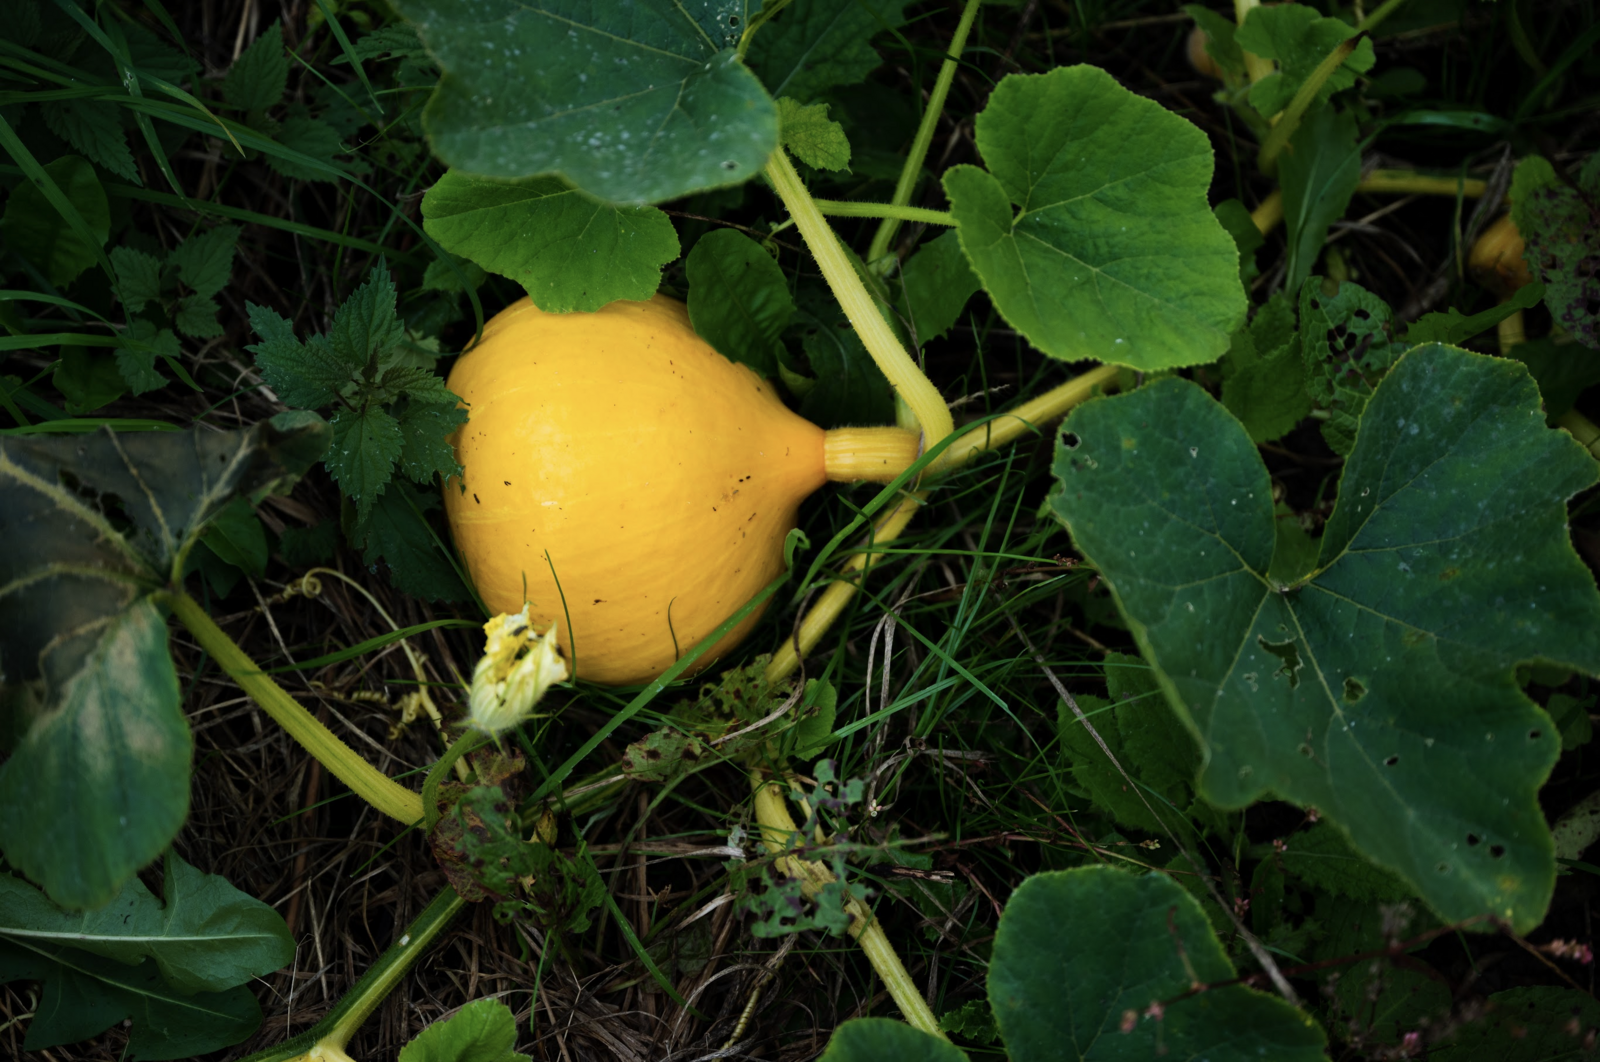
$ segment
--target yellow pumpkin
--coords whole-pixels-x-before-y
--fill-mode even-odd
[[[488,322],[481,341],[456,362],[448,386],[467,406],[469,421],[452,437],[464,475],[444,488],[449,525],[479,593],[491,612],[517,612],[527,602],[537,628],[558,624],[560,641],[580,678],[611,684],[643,683],[658,676],[782,571],[782,544],[802,500],[829,479],[892,479],[916,457],[917,436],[893,427],[825,432],[784,407],[770,382],[718,353],[695,334],[683,305],[660,294],[647,302],[615,302],[594,313],[549,314],[524,298]],[[699,661],[702,667],[737,644],[757,622],[758,612],[745,619]]]

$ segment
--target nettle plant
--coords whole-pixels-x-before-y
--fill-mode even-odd
[[[1534,280],[1480,315],[1429,314],[1398,335],[1390,306],[1350,281],[1323,245],[1357,188],[1471,195],[1463,181],[1361,173],[1355,91],[1375,60],[1368,34],[1397,3],[1354,25],[1299,5],[1239,6],[1237,23],[1194,7],[1227,104],[1260,140],[1259,165],[1282,189],[1252,213],[1236,200],[1210,205],[1213,147],[1197,128],[1090,65],[1001,78],[972,126],[979,160],[936,175],[949,209],[915,206],[935,127],[981,4],[966,2],[889,202],[819,199],[810,189],[875,145],[852,144],[818,98],[877,66],[872,36],[905,23],[905,0],[566,5],[400,0],[404,22],[342,44],[349,60],[406,63],[399,89],[437,79],[422,120],[445,173],[421,198],[428,290],[470,298],[490,273],[516,281],[544,312],[581,314],[655,294],[682,247],[664,201],[767,195],[782,223],[701,235],[685,260],[688,319],[713,348],[783,386],[818,423],[895,423],[917,435],[916,455],[818,552],[800,584],[826,586],[788,642],[710,685],[612,766],[575,780],[574,771],[785,583],[783,575],[692,647],[527,793],[525,759],[479,724],[448,746],[417,793],[383,776],[319,724],[228,638],[184,588],[199,548],[244,571],[258,553],[247,506],[322,461],[345,496],[347,537],[414,594],[465,599],[465,573],[423,517],[459,470],[445,437],[468,417],[432,367],[439,351],[403,324],[382,262],[320,335],[301,336],[272,308],[251,307],[256,367],[291,412],[244,433],[14,439],[2,443],[6,705],[18,736],[0,773],[6,862],[40,887],[7,876],[0,969],[64,992],[87,976],[151,1037],[137,1057],[173,1057],[238,1041],[250,1022],[237,985],[285,960],[282,924],[169,855],[163,911],[134,874],[169,847],[186,814],[189,741],[165,627],[174,614],[239,685],[361,797],[400,823],[423,826],[452,883],[317,1027],[254,1059],[341,1058],[355,1030],[468,899],[570,931],[608,909],[661,991],[679,998],[657,955],[632,936],[586,850],[559,851],[554,821],[632,783],[670,785],[716,762],[749,771],[755,828],[731,873],[756,933],[835,932],[857,939],[905,1020],[855,1019],[835,1032],[828,1059],[965,1058],[950,1033],[1025,1060],[1111,1056],[1322,1058],[1327,1038],[1284,976],[1285,956],[1401,955],[1443,931],[1529,932],[1545,918],[1559,865],[1594,838],[1565,823],[1558,848],[1536,798],[1565,742],[1583,740],[1585,707],[1526,694],[1528,665],[1550,686],[1600,675],[1600,593],[1567,538],[1567,501],[1600,480],[1590,425],[1571,406],[1594,378],[1597,161],[1567,175],[1534,158],[1518,169],[1511,200]],[[872,553],[853,553],[830,581],[825,565],[864,530],[883,548],[972,460],[1062,415],[1046,508],[1105,585],[1140,656],[1106,655],[1104,700],[1060,686],[1059,740],[1076,786],[1115,823],[1172,840],[1164,874],[1090,866],[1029,877],[1009,898],[991,949],[986,1000],[937,1017],[895,951],[852,864],[868,858],[842,828],[866,796],[830,759],[840,691],[795,671],[856,593]],[[62,6],[140,84],[176,100],[162,117],[220,128],[290,177],[360,180],[360,165],[336,163],[347,100],[283,107],[282,38],[265,32],[221,85],[226,118],[140,65],[120,27]],[[207,337],[236,233],[219,226],[163,252],[118,247],[104,264],[129,315],[111,363],[135,392],[181,371],[178,336]],[[1085,372],[963,434],[914,353],[951,328],[977,291],[1035,349]],[[39,164],[0,116],[0,136],[28,180],[7,206],[6,237],[29,231],[20,197],[37,195],[60,215],[46,276],[98,264],[96,176],[82,159]],[[1258,863],[1252,911],[1217,890],[1199,847],[1266,798],[1301,806],[1316,825]],[[1343,463],[1319,538],[1285,516],[1258,448],[1313,418]],[[498,1001],[479,1001],[423,1034],[401,1059],[514,1058],[515,1022]],[[1526,988],[1499,1001],[1571,1039],[1600,1022],[1600,1008],[1581,992]],[[1313,942],[1282,916],[1289,882],[1317,891],[1318,919],[1332,927],[1389,902],[1410,912]],[[1280,293],[1252,308],[1247,292],[1264,232],[1282,222],[1290,251]],[[240,927],[198,948],[183,928],[183,890],[201,890]],[[768,249],[792,227],[827,287],[796,283]],[[1522,350],[1504,326],[1543,301],[1561,332]],[[537,644],[495,646],[481,671],[506,683]],[[841,243],[827,217],[879,219],[866,248]],[[1498,1028],[1466,1026],[1443,1051],[1496,1050]],[[28,1046],[61,1042],[85,1027],[38,1018]],[[125,906],[162,932],[121,929],[104,912]],[[1458,345],[1499,326],[1502,358]],[[164,1007],[205,1009],[182,1037]],[[791,534],[783,566],[810,544]]]

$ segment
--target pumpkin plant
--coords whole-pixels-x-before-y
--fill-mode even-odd
[[[611,807],[629,786],[653,807],[693,774],[731,766],[749,784],[720,891],[739,905],[754,935],[851,936],[904,1019],[844,1023],[826,1048],[830,1060],[966,1058],[952,1041],[999,1044],[1019,1061],[1176,1051],[1209,1057],[1321,1058],[1329,1032],[1359,1042],[1356,1025],[1317,1024],[1293,982],[1358,954],[1397,965],[1445,934],[1496,930],[1519,939],[1542,922],[1581,828],[1561,829],[1563,865],[1538,800],[1562,750],[1585,741],[1587,714],[1575,695],[1529,695],[1531,671],[1581,693],[1600,674],[1600,594],[1568,538],[1569,501],[1600,481],[1600,431],[1577,408],[1594,375],[1572,356],[1594,348],[1594,201],[1600,159],[1523,161],[1510,184],[1511,220],[1525,244],[1484,265],[1509,283],[1498,306],[1399,322],[1399,312],[1356,280],[1329,231],[1357,196],[1402,192],[1481,201],[1469,229],[1499,213],[1501,187],[1467,178],[1362,169],[1375,34],[1401,0],[1350,19],[1299,5],[1236,4],[1232,19],[1193,5],[1191,52],[1221,82],[1216,101],[1255,139],[1255,170],[1278,187],[1254,207],[1211,200],[1216,150],[1193,124],[1090,64],[998,77],[971,124],[972,153],[926,180],[937,128],[983,6],[952,8],[954,24],[886,202],[856,195],[836,178],[877,145],[852,142],[823,99],[861,81],[879,62],[872,35],[909,15],[902,0],[552,5],[517,0],[396,0],[401,20],[355,39],[323,0],[320,24],[365,94],[287,102],[286,36],[278,25],[203,100],[112,5],[92,15],[64,1],[23,43],[0,43],[0,65],[59,86],[18,97],[80,154],[43,161],[0,113],[0,140],[21,182],[0,231],[38,259],[34,274],[64,288],[96,267],[128,322],[103,336],[61,331],[60,387],[71,409],[191,381],[181,344],[219,329],[238,228],[193,232],[170,248],[104,250],[111,216],[101,170],[137,179],[123,130],[94,105],[127,109],[158,168],[184,201],[153,119],[227,140],[286,179],[366,186],[340,123],[417,121],[384,98],[412,98],[434,157],[447,169],[390,226],[410,226],[404,267],[423,279],[404,299],[383,246],[333,231],[291,231],[378,255],[321,334],[252,302],[249,351],[277,406],[294,409],[246,430],[54,436],[26,421],[53,408],[19,380],[3,397],[22,434],[0,440],[6,731],[17,734],[1,772],[0,978],[45,980],[50,1004],[89,981],[138,1058],[178,1056],[240,1042],[260,1019],[240,986],[283,963],[288,933],[270,910],[189,866],[170,849],[185,819],[191,750],[166,618],[344,785],[397,824],[419,827],[449,883],[316,1025],[251,1059],[345,1059],[355,1032],[470,901],[538,923],[540,972],[565,937],[612,920],[646,979],[691,1012],[660,951],[637,934],[604,883],[579,818]],[[1011,610],[998,636],[1050,681],[1050,753],[1108,830],[1077,844],[1101,865],[1027,877],[1004,903],[981,996],[941,1015],[874,902],[862,864],[890,861],[928,874],[917,903],[948,917],[946,883],[896,840],[864,845],[850,815],[890,815],[878,779],[841,777],[833,755],[891,705],[836,685],[827,632],[866,596],[926,651],[928,689],[968,688],[1014,719],[1012,693],[901,620],[869,575],[933,504],[980,483],[970,466],[1028,434],[1049,430],[1050,488],[1030,554],[1063,528],[1077,556],[1058,560],[1103,589],[1102,624],[1136,657],[1075,631],[1100,654],[1086,672],[1110,697],[1068,688]],[[477,603],[483,614],[405,628],[345,652],[375,650],[423,629],[482,626],[487,644],[418,791],[384,774],[320,723],[221,628],[190,581],[225,595],[237,577],[265,570],[265,538],[251,507],[321,463],[339,492],[345,538],[422,597]],[[923,348],[955,327],[977,294],[1028,347],[1069,369],[1030,399],[959,427]],[[418,1037],[400,1059],[514,1058],[517,1022],[485,999]],[[1263,452],[1298,430],[1324,448],[1327,475],[1310,525],[1286,511]],[[565,685],[612,708],[573,748],[543,748],[535,725]],[[1497,994],[1492,1004],[1600,1025],[1593,1001],[1554,988]],[[815,546],[798,528],[809,497],[833,483],[870,485]],[[1246,811],[1266,800],[1305,816],[1288,843],[1247,851]],[[751,228],[661,206],[749,195],[765,205]],[[472,305],[473,332],[445,378],[435,370],[443,319]],[[1436,1036],[1438,1053],[1498,1050],[1497,1032],[1464,1021]],[[81,34],[102,50],[115,77],[76,70],[51,34]],[[656,711],[671,687],[723,661],[733,664],[691,700]],[[961,592],[964,624],[1001,579],[979,572]],[[74,1021],[36,1018],[30,1046],[70,1040]],[[1283,269],[1263,277],[1256,250],[1284,226]],[[1314,938],[1386,903],[1383,929]],[[1526,344],[1512,325],[1543,304],[1552,334]],[[1318,906],[1290,926],[1285,901],[1297,881]],[[163,907],[136,875],[164,852]],[[906,756],[938,737],[941,715],[913,723]],[[230,922],[197,945],[193,907]],[[76,319],[99,313],[64,296],[31,294]],[[480,288],[527,295],[485,316]],[[1505,358],[1467,351],[1499,325]],[[1571,48],[1529,94],[1554,93]],[[1391,115],[1393,125],[1469,123],[1462,118]],[[830,218],[865,220],[867,232],[843,241]],[[402,71],[381,93],[369,67],[394,62]],[[615,763],[601,754],[619,734],[635,738]],[[862,696],[864,718],[846,718],[842,697]]]

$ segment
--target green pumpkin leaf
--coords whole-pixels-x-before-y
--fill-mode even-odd
[[[490,180],[450,170],[425,195],[422,202],[425,230],[447,250],[521,284],[538,307],[550,313],[590,312],[618,299],[647,300],[659,287],[662,267],[679,255],[679,242],[670,218],[653,206],[613,206],[582,193],[555,176],[512,181]]]
[[[42,994],[23,1043],[24,1050],[36,1051],[86,1040],[121,1022],[130,1022],[126,1051],[129,1061],[191,1059],[241,1042],[255,1033],[263,1020],[260,1005],[248,987],[241,985],[219,992],[183,993],[165,984],[155,963],[143,963],[135,967],[59,945],[28,945],[0,939],[0,982],[24,979],[44,982]]]
[[[980,283],[962,251],[957,233],[952,230],[943,233],[919,247],[901,268],[902,291],[895,305],[919,345],[941,337],[957,323],[970,297],[980,288]]]
[[[1220,363],[1223,378],[1222,397],[1225,407],[1242,421],[1253,442],[1270,442],[1289,432],[1312,411],[1313,403],[1307,389],[1306,369],[1296,331],[1293,304],[1280,293],[1263,305],[1249,328],[1235,333],[1230,350]]]
[[[1408,346],[1392,340],[1391,309],[1381,298],[1351,282],[1339,283],[1313,276],[1300,288],[1300,349],[1304,362],[1307,391],[1317,404],[1330,413],[1321,430],[1330,447],[1342,456],[1350,453],[1364,409],[1378,382]]]
[[[1211,144],[1201,131],[1156,103],[1130,92],[1097,67],[1075,66],[1040,74],[1005,77],[977,120],[977,143],[990,172],[970,166],[953,167],[944,177],[962,247],[1001,314],[1042,352],[1067,360],[1091,358],[1147,370],[1210,362],[1222,354],[1246,310],[1235,244],[1205,201],[1213,167]]]
[[[704,189],[745,181],[759,172],[778,142],[777,108],[760,83],[734,54],[749,4],[744,0],[711,0],[694,6],[601,4],[575,7],[543,0],[488,0],[466,7],[449,0],[403,0],[398,4],[444,72],[426,109],[425,122],[433,151],[450,166],[474,174],[505,179],[556,173],[587,192],[612,202],[661,202]]]
[[[1283,1062],[1310,1062],[1324,1058],[1324,1036],[1311,1018],[1279,998],[1234,984],[1188,995],[1195,980],[1214,985],[1237,976],[1198,903],[1168,876],[1155,873],[1139,877],[1104,866],[1030,876],[1014,891],[999,921],[988,976],[988,996],[1008,1054],[1016,1062],[1202,1057],[1213,1062],[1246,1062],[1268,1057]],[[1166,1004],[1158,1017],[1148,1011],[1156,1003]]]
[[[212,519],[200,540],[222,560],[248,575],[258,578],[264,574],[269,553],[265,530],[249,503],[245,499],[236,497]]]
[[[517,1035],[517,1024],[511,1011],[504,1003],[494,999],[480,999],[467,1004],[446,1020],[434,1023],[401,1049],[398,1062],[529,1062],[529,1056],[513,1051]]]
[[[1397,873],[1446,921],[1493,914],[1524,932],[1541,921],[1555,881],[1552,842],[1535,795],[1559,753],[1559,733],[1515,684],[1514,666],[1529,658],[1600,672],[1600,594],[1567,539],[1565,500],[1600,477],[1600,468],[1568,435],[1546,428],[1536,388],[1520,364],[1427,345],[1405,355],[1375,389],[1338,487],[1338,505],[1324,530],[1317,570],[1302,582],[1284,585],[1268,577],[1275,543],[1272,486],[1254,446],[1236,421],[1194,384],[1168,377],[1126,396],[1087,403],[1069,416],[1053,470],[1062,484],[1051,505],[1107,581],[1169,700],[1208,748],[1199,788],[1206,800],[1225,808],[1242,807],[1268,793],[1321,811],[1365,856]]]
[[[781,336],[796,308],[783,269],[761,245],[734,229],[717,229],[700,238],[687,257],[686,270],[690,286],[687,306],[694,331],[730,360],[746,364],[768,380],[776,377],[782,353]]]
[[[870,42],[877,34],[903,26],[906,0],[807,0],[792,4],[758,30],[747,53],[747,62],[774,96],[789,96],[801,103],[809,103],[832,87],[860,83],[883,61]]]
[[[834,1031],[819,1062],[966,1062],[968,1055],[947,1040],[909,1025],[903,1021],[885,1018],[861,1018],[846,1021]]]
[[[103,350],[70,345],[60,347],[61,360],[52,377],[52,382],[65,398],[65,408],[69,414],[76,416],[95,411],[120,397],[127,389],[114,354]]]
[[[168,651],[164,612],[151,593],[168,584],[208,524],[238,495],[253,497],[294,479],[321,455],[329,430],[315,414],[284,414],[245,432],[142,433],[0,438],[0,531],[7,545],[0,562],[0,658],[5,664],[2,697],[28,728],[0,770],[0,845],[8,862],[42,886],[53,901],[69,908],[96,907],[111,900],[135,872],[166,848],[187,814],[192,740],[181,710],[178,683]]]
[[[65,288],[86,269],[100,261],[97,253],[110,234],[110,204],[91,164],[77,155],[64,155],[43,168],[84,221],[98,246],[90,244],[56,209],[31,180],[23,180],[9,194],[0,227],[11,249],[29,259],[57,288]]]
[[[152,958],[167,984],[182,992],[221,991],[283,967],[294,958],[294,943],[281,916],[269,906],[237,890],[222,877],[201,872],[168,851],[161,902],[136,877],[129,881],[111,904],[83,914],[66,913],[26,883],[10,875],[0,875],[0,938],[25,946],[64,945],[132,966]]]
[[[1324,892],[1368,903],[1397,903],[1411,898],[1415,893],[1392,873],[1367,861],[1353,849],[1344,834],[1334,825],[1320,822],[1307,829],[1293,834],[1285,840],[1284,850],[1277,857],[1286,873]]]

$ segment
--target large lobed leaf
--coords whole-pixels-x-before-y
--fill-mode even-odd
[[[557,173],[591,194],[616,202],[655,202],[751,178],[762,168],[778,141],[777,109],[758,80],[733,53],[751,5],[745,0],[709,0],[689,6],[658,0],[624,4],[563,0],[402,0],[399,6],[445,72],[427,108],[425,121],[434,151],[453,168],[490,177],[513,178]]]
[[[134,872],[165,849],[187,814],[191,741],[170,656],[163,610],[152,593],[177,578],[184,559],[206,527],[236,496],[262,493],[302,474],[327,445],[328,428],[316,414],[290,412],[247,431],[7,438],[0,443],[0,688],[0,718],[24,735],[0,771],[0,847],[10,863],[44,886],[51,899],[68,907],[92,907],[109,901]]]
[[[1554,883],[1552,843],[1535,795],[1560,750],[1550,719],[1518,690],[1512,673],[1519,660],[1542,659],[1600,673],[1600,594],[1567,540],[1565,500],[1597,479],[1597,466],[1568,435],[1546,429],[1535,386],[1521,365],[1432,344],[1406,353],[1379,385],[1366,406],[1313,573],[1288,585],[1269,576],[1275,541],[1271,480],[1242,427],[1196,385],[1170,377],[1124,397],[1088,403],[1070,416],[1054,469],[1062,484],[1052,507],[1105,577],[1171,701],[1207,747],[1200,792],[1221,807],[1241,807],[1268,793],[1321,810],[1371,859],[1397,872],[1446,920],[1493,915],[1524,932],[1541,921]]]
[[[1010,75],[997,87],[976,123],[976,140],[989,170],[956,166],[943,177],[963,248],[999,311],[1041,351],[1066,360],[1093,358],[1146,370],[1204,363],[1222,355],[1247,311],[1236,246],[1206,203],[1214,163],[1210,143],[1200,130],[1154,102],[1129,92],[1101,69],[1076,65],[1041,75]]]

